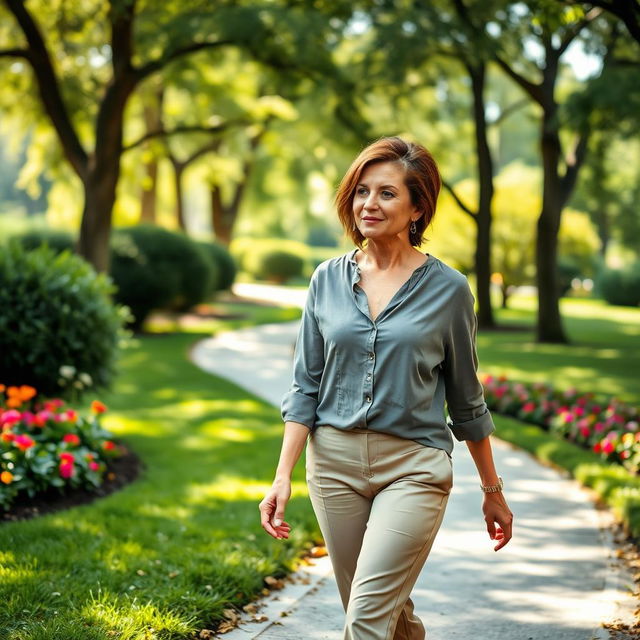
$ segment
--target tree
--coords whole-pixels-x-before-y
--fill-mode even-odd
[[[242,4],[230,0],[217,2],[214,8],[207,2],[192,2],[187,9],[173,3],[138,4],[135,0],[115,0],[72,3],[61,12],[43,1],[28,9],[23,0],[3,0],[8,15],[0,15],[3,22],[12,17],[16,28],[2,33],[5,43],[0,50],[0,57],[21,59],[30,66],[46,117],[55,131],[65,157],[83,186],[84,203],[78,251],[100,271],[108,267],[108,242],[123,150],[137,145],[123,143],[127,105],[132,95],[143,82],[176,62],[199,51],[238,47],[280,69],[303,69],[307,75],[319,70],[329,74],[331,64],[325,43],[326,29],[331,27],[326,15],[276,3],[269,7]],[[198,123],[182,127],[180,131],[209,131],[213,128]],[[341,3],[336,3],[334,20],[345,10]],[[84,92],[73,93],[85,81]]]

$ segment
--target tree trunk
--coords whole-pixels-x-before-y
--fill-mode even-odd
[[[93,174],[89,176],[84,186],[84,195],[85,199],[78,244],[78,253],[94,267],[98,272],[108,272],[110,259],[109,241],[112,221],[112,212],[116,197],[116,189],[119,173],[119,161],[109,171],[100,175]]]
[[[541,147],[543,170],[543,197],[542,210],[537,222],[536,253],[536,280],[538,291],[537,338],[538,342],[568,343],[562,324],[559,307],[559,285],[557,269],[558,235],[562,210],[564,206],[564,201],[560,177],[558,173],[561,150],[555,104],[544,109],[542,124]]]
[[[507,285],[507,283],[503,281],[503,282],[501,286],[501,295],[502,297],[501,306],[504,310],[508,308],[508,302],[509,296],[508,291],[509,285]]]
[[[476,66],[468,65],[467,69],[471,77],[473,97],[473,109],[478,167],[479,191],[479,201],[477,213],[475,217],[477,232],[475,256],[475,268],[477,284],[478,318],[478,324],[480,328],[494,328],[495,324],[491,303],[490,290],[491,268],[490,260],[492,209],[492,201],[494,192],[493,181],[493,165],[491,153],[487,138],[487,124],[485,114],[484,92],[486,64],[479,64]]]
[[[219,186],[215,185],[211,189],[211,201],[212,227],[217,241],[226,246],[230,244],[232,235],[233,225],[235,221],[235,216],[231,217],[227,209],[222,202],[221,191]]]
[[[141,221],[155,224],[156,220],[157,194],[157,183],[158,163],[155,157],[149,162],[145,163],[145,184],[143,185],[141,197]]]
[[[182,165],[174,160],[172,160],[172,163],[174,171],[175,203],[176,218],[180,229],[185,232],[187,231],[184,208],[183,197],[182,180],[184,168]]]

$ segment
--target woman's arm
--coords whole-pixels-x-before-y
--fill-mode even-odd
[[[277,539],[289,537],[290,526],[284,520],[285,508],[291,494],[291,474],[304,448],[310,429],[303,424],[291,421],[285,422],[283,441],[279,461],[272,487],[261,502],[259,506],[262,527],[268,534]]]
[[[512,537],[512,526],[513,516],[501,491],[489,493],[485,493],[482,507],[488,532],[492,540],[498,540],[498,544],[493,549],[497,551],[506,545]],[[481,484],[485,486],[498,484],[499,478],[495,468],[489,436],[478,441],[466,440],[467,445],[479,473]]]

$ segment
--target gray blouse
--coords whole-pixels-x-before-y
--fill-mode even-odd
[[[475,344],[477,321],[474,311],[474,299],[465,276],[433,256],[415,270],[373,322],[370,317],[366,293],[358,284],[361,275],[354,251],[326,261],[317,267],[312,277],[295,349],[292,386],[282,399],[282,420],[298,422],[310,428],[327,425],[346,430],[365,429],[387,433],[451,452],[453,448],[452,432],[458,440],[480,440],[494,431],[495,427],[484,400],[483,390],[477,376],[477,357]],[[444,406],[446,399],[449,417],[445,419]]]

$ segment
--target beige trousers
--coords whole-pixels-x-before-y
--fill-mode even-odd
[[[313,507],[328,549],[346,615],[343,640],[423,640],[426,632],[420,620],[414,613],[410,593],[425,562],[443,518],[452,483],[452,460],[444,450],[424,446],[410,440],[366,430],[346,431],[322,425],[312,432],[307,449],[307,482]]]

